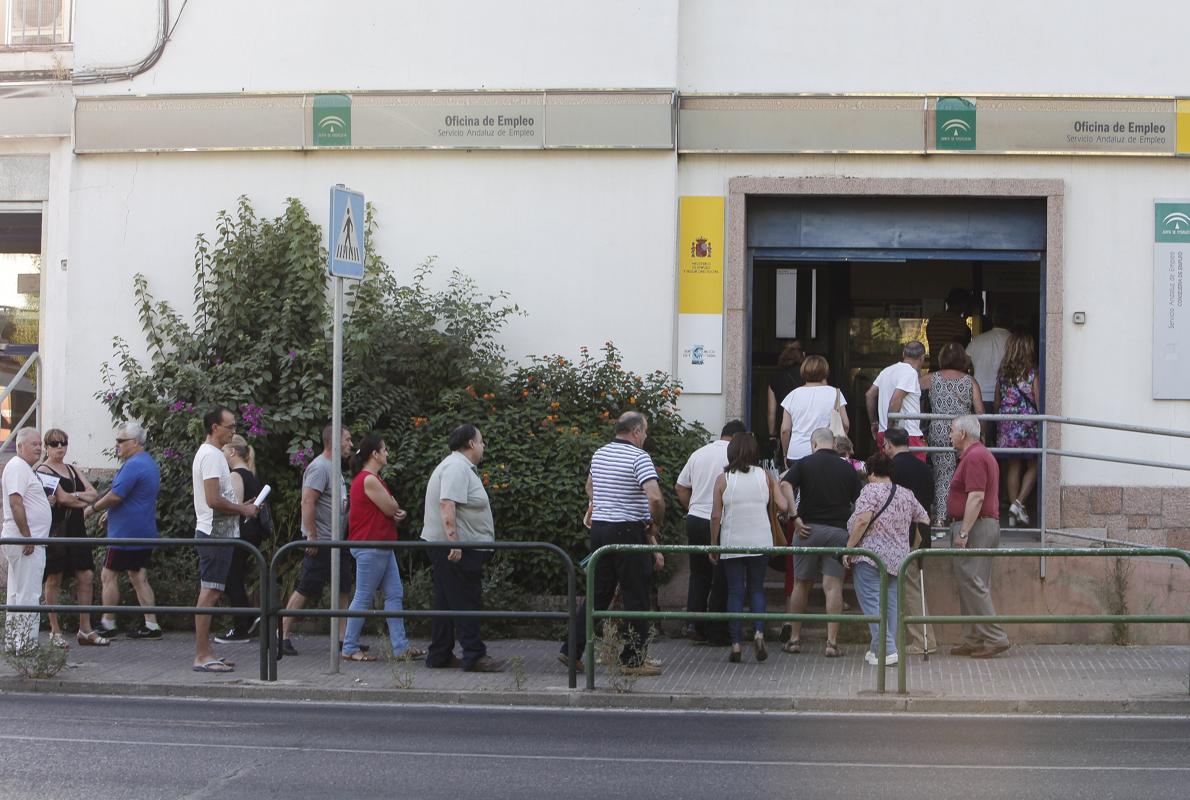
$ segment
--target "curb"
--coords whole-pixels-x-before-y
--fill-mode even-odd
[[[1080,698],[950,698],[931,696],[864,693],[851,697],[727,696],[723,695],[619,693],[606,690],[514,691],[446,691],[348,688],[342,689],[315,688],[280,681],[269,684],[250,679],[208,684],[123,684],[103,681],[83,683],[51,679],[42,680],[11,678],[0,679],[0,692],[172,698],[279,700],[295,702],[387,703],[397,705],[468,705],[615,710],[854,713],[897,713],[1152,715],[1190,716],[1190,696],[1112,699]]]

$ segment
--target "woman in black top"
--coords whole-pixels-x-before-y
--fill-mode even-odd
[[[44,435],[45,460],[37,469],[38,473],[57,478],[67,498],[52,506],[51,536],[86,537],[83,510],[98,498],[98,494],[83,474],[65,460],[68,444],[68,435],[60,429],[48,429]],[[77,601],[79,605],[90,605],[93,601],[94,555],[91,549],[83,546],[47,545],[43,591],[46,604],[57,604],[62,582],[65,576],[74,575]],[[108,640],[92,629],[89,613],[80,613],[76,639],[80,645],[104,646],[110,644]],[[57,614],[52,612],[48,615],[51,628],[51,643],[63,649],[68,646],[61,632]]]
[[[238,434],[222,449],[231,471],[230,479],[237,496],[237,502],[251,502],[260,492],[260,483],[255,471],[254,449]],[[245,549],[237,547],[233,550],[232,564],[229,571],[225,592],[229,603],[233,606],[244,607],[252,605],[249,600],[245,583],[250,553]],[[216,642],[227,644],[248,642],[260,621],[258,617],[243,615],[234,617],[234,626],[223,635],[214,637]],[[263,532],[259,518],[240,518],[240,538],[258,548],[262,544]]]

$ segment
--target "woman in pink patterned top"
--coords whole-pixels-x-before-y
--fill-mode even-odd
[[[895,642],[895,623],[897,612],[895,579],[901,562],[908,555],[914,522],[929,523],[929,516],[910,490],[892,483],[893,462],[884,452],[878,451],[865,462],[870,481],[862,490],[856,502],[854,511],[848,522],[848,547],[860,547],[873,551],[883,560],[890,577],[886,592],[889,623],[886,632],[886,666],[896,664],[898,659]],[[864,614],[870,615],[879,614],[880,592],[880,573],[873,560],[866,556],[847,556],[844,561],[851,567],[857,596]],[[871,644],[865,657],[868,664],[877,665],[879,625],[870,622]]]

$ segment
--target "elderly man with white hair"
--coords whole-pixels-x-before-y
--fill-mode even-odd
[[[32,468],[42,456],[41,436],[37,429],[25,428],[16,433],[16,456],[7,463],[2,473],[4,519],[2,533],[5,538],[47,539],[53,515],[46,486]],[[31,544],[4,545],[3,550],[8,563],[7,584],[7,605],[39,605],[46,553],[44,547]],[[40,615],[36,612],[8,612],[5,630],[5,649],[12,653],[25,653],[36,647]]]
[[[145,449],[146,434],[142,424],[130,421],[118,425],[115,439],[117,455],[123,463],[113,480],[109,491],[92,504],[90,512],[106,512],[107,539],[112,540],[132,538],[157,538],[156,510],[160,479],[158,465]],[[126,573],[141,606],[155,606],[155,596],[147,576],[152,554],[152,547],[119,547],[109,544],[101,575],[103,605],[119,605],[119,574]],[[127,631],[127,638],[155,640],[163,636],[155,614],[144,614],[144,624]],[[118,633],[114,616],[104,614],[95,628],[108,639]]]
[[[999,505],[999,469],[996,460],[980,440],[980,423],[973,414],[955,418],[951,432],[951,442],[959,452],[959,463],[951,481],[946,501],[947,514],[951,524],[952,548],[998,548],[1000,536]],[[991,594],[992,558],[954,558],[961,614],[974,616],[995,615]],[[964,625],[964,642],[950,650],[952,655],[963,655],[975,658],[993,658],[1006,651],[1010,645],[1004,630],[995,623]]]

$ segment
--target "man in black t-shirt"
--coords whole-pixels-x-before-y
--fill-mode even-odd
[[[794,520],[798,538],[792,545],[809,547],[845,547],[848,539],[847,522],[862,486],[861,479],[851,464],[839,457],[834,448],[834,435],[828,427],[814,430],[811,436],[812,454],[795,461],[782,478],[781,487],[791,507],[795,508]],[[821,573],[828,614],[842,614],[844,569],[840,560],[832,556],[800,555],[795,557],[793,590],[788,603],[790,613],[805,612],[810,590]],[[828,637],[825,654],[831,658],[842,654],[837,644],[838,623],[830,621],[827,625]],[[787,652],[800,652],[800,623],[793,622],[792,636],[783,649]]]
[[[890,428],[885,434],[885,453],[893,459],[893,482],[910,490],[924,509],[932,509],[935,498],[935,485],[932,469],[909,451],[909,435],[903,428]],[[906,570],[906,614],[927,614],[922,591],[921,561],[915,561]],[[907,629],[906,651],[911,654],[933,653],[936,649],[936,640],[932,626],[910,625]],[[931,533],[928,525],[910,527],[910,547],[931,546]]]

